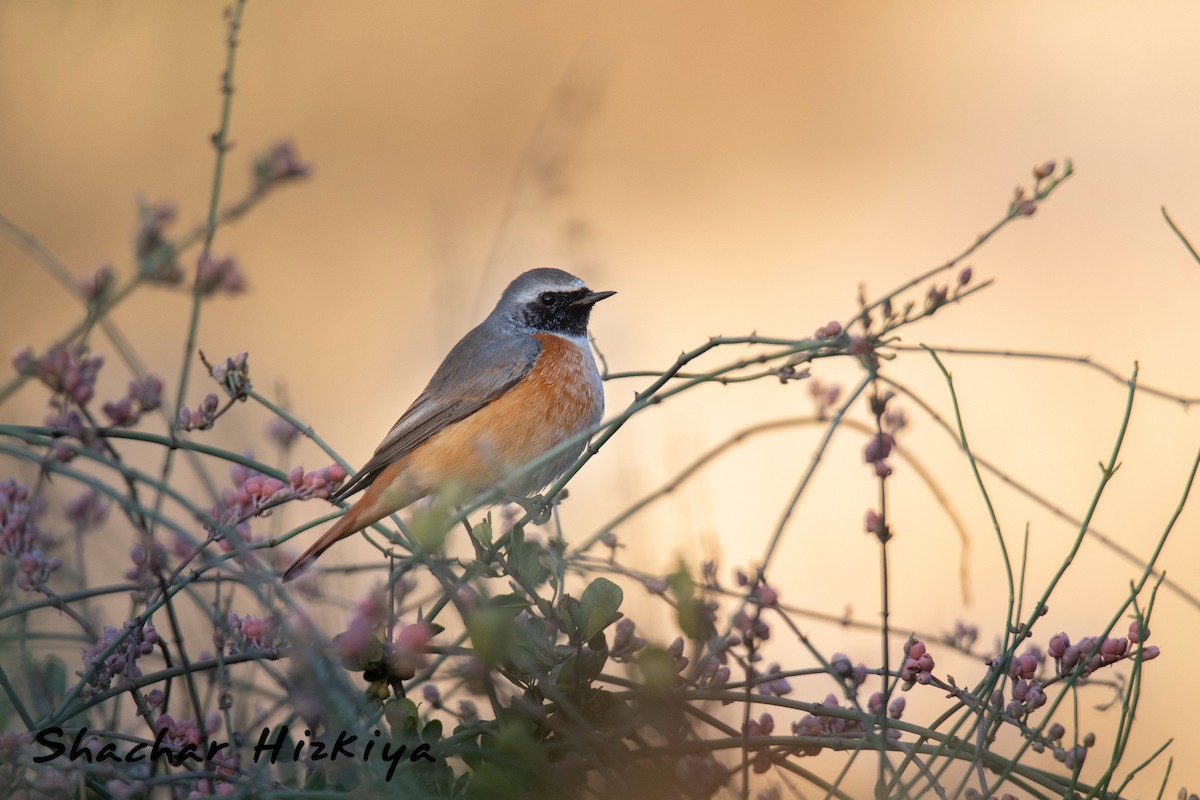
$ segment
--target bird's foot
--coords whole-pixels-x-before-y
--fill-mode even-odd
[[[539,526],[544,524],[550,520],[553,508],[560,496],[549,502],[540,493],[529,497],[508,497],[510,501],[520,506],[530,518],[531,523]]]

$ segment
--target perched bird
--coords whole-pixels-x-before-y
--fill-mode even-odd
[[[511,282],[488,317],[453,347],[418,398],[398,420],[365,465],[330,500],[335,503],[365,489],[365,494],[282,575],[289,582],[336,542],[430,494],[449,481],[459,481],[474,495],[497,485],[509,470],[522,466],[597,424],[604,414],[601,379],[586,336],[592,306],[616,292],[592,292],[582,280],[560,269],[542,268],[527,271]],[[583,440],[531,472],[511,478],[499,488],[506,497],[526,497],[561,476],[583,450]]]

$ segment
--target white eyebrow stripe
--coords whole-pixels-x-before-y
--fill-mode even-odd
[[[533,302],[543,293],[548,292],[558,293],[563,292],[573,292],[588,288],[582,281],[578,282],[570,286],[544,284],[537,287],[532,287],[515,295],[513,299],[522,304]]]

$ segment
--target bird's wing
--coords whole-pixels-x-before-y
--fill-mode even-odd
[[[541,348],[540,343],[532,336],[518,335],[498,336],[477,326],[451,350],[421,394],[394,425],[371,458],[342,488],[330,497],[330,501],[336,503],[368,486],[387,465],[411,452],[440,430],[473,414],[503,394],[531,371]]]

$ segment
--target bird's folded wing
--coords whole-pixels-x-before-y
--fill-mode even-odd
[[[329,501],[336,503],[368,486],[387,465],[409,453],[442,429],[475,413],[510,389],[531,371],[542,346],[534,337],[522,335],[500,336],[477,327],[469,333],[452,349],[421,394],[395,424],[370,459]]]

